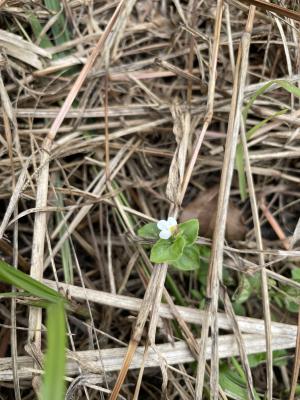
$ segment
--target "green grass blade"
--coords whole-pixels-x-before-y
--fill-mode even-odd
[[[62,2],[58,0],[45,0],[45,4],[46,6],[50,11],[60,13],[59,17],[57,19],[53,25],[51,29],[53,34],[55,44],[58,45],[64,44],[64,43],[69,41],[70,39],[70,35],[65,18],[64,14],[61,10]]]
[[[249,130],[247,131],[246,136],[247,140],[251,139],[256,132],[256,131],[262,127],[268,122],[274,118],[281,115],[285,114],[288,110],[289,109],[283,109],[273,114],[265,119],[261,121],[256,125]],[[238,145],[242,147],[242,145],[240,144]]]
[[[71,249],[70,242],[69,238],[64,241],[61,249],[62,265],[63,265],[64,279],[66,283],[73,284],[73,266]],[[64,203],[63,199],[62,194],[58,192],[57,195],[57,205],[60,209],[64,207]],[[60,238],[64,236],[67,230],[67,226],[65,223],[59,231],[59,236]],[[57,224],[60,224],[63,219],[63,213],[56,213],[56,218]],[[62,187],[61,181],[60,181],[59,176],[56,181],[57,187]]]
[[[57,292],[43,284],[37,281],[21,271],[16,269],[0,259],[0,280],[8,284],[10,284],[20,289],[22,289],[34,296],[35,296],[53,303],[64,301],[63,297]]]
[[[246,105],[242,113],[245,124],[246,124],[247,119],[249,111],[256,99],[273,85],[275,89],[278,86],[282,88],[288,92],[300,98],[300,89],[292,84],[285,80],[273,80],[264,85],[258,90],[254,94],[250,99]],[[244,170],[244,160],[242,144],[241,143],[237,146],[236,157],[236,168],[238,172],[239,188],[241,198],[244,202],[247,196],[246,185],[246,178]],[[253,136],[255,132],[273,118],[279,115],[281,115],[287,112],[287,109],[284,109],[277,112],[271,116],[263,120],[258,124],[249,130],[246,134],[247,140],[249,140]]]
[[[244,168],[244,160],[243,149],[242,147],[241,149],[239,144],[236,153],[236,157],[235,164],[238,174],[239,189],[240,195],[242,201],[245,201],[247,197],[246,182],[246,178]]]
[[[298,97],[300,97],[300,89],[295,86],[287,81],[285,80],[272,80],[257,90],[246,105],[243,111],[243,116],[245,121],[246,121],[249,111],[256,99],[262,94],[269,89],[272,85],[276,85],[284,89],[288,92]],[[273,87],[276,88],[276,86]]]
[[[176,304],[183,306],[187,305],[186,304],[186,303],[179,289],[178,290],[178,286],[170,274],[169,272],[166,277],[166,285],[168,289],[176,299]]]
[[[288,92],[296,96],[296,97],[300,97],[300,89],[296,86],[285,80],[275,80],[274,82],[279,86],[284,89]]]
[[[246,388],[241,381],[237,380],[238,376],[233,373],[234,372],[228,371],[221,371],[219,381],[222,388],[225,392],[228,397],[237,400],[248,400],[248,396]]]
[[[244,201],[245,200],[247,196],[246,189],[246,178],[244,168],[244,155],[242,142],[237,145],[236,155],[236,159],[235,162],[238,173],[239,187],[241,199]],[[277,116],[285,114],[288,110],[289,109],[285,109],[277,112],[268,117],[260,122],[249,130],[246,134],[247,141],[248,140],[250,140],[257,130],[264,126],[265,124]]]
[[[249,400],[248,392],[246,384],[246,378],[243,369],[240,365],[234,358],[230,358],[233,363],[234,369],[230,369],[228,365],[223,365],[220,370],[220,384],[222,388],[225,392],[228,397],[237,400]],[[259,400],[260,398],[256,391],[255,391],[254,395],[256,400]]]
[[[36,39],[38,39],[41,33],[43,28],[37,17],[33,14],[31,14],[28,19],[32,29],[34,35]],[[52,44],[50,40],[47,35],[48,34],[44,34],[40,40],[39,45],[40,47],[44,48],[48,48],[52,47]]]
[[[246,122],[249,111],[256,99],[267,90],[274,84],[274,81],[270,81],[265,85],[258,89],[250,99],[243,110],[242,114],[245,122]]]
[[[42,389],[42,400],[63,400],[65,393],[65,361],[66,331],[64,306],[63,302],[57,302],[59,303],[49,305],[47,309],[47,350],[45,360],[45,372]]]
[[[0,293],[0,299],[11,298],[19,298],[23,299],[28,297],[32,297],[32,295],[30,293],[26,292],[2,292],[4,293]]]
[[[49,301],[45,300],[38,300],[31,294],[27,292],[20,292],[17,291],[13,292],[5,292],[0,294],[0,299],[10,298],[14,298],[23,301],[23,304],[46,309],[51,304]]]

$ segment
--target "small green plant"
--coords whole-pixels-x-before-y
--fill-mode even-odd
[[[189,271],[198,269],[200,265],[200,247],[196,242],[199,230],[199,223],[197,219],[192,219],[182,223],[178,224],[174,217],[169,217],[168,220],[161,220],[157,223],[148,223],[138,230],[138,235],[146,239],[152,239],[156,240],[155,244],[151,247],[150,260],[154,263],[166,263],[180,270]]]

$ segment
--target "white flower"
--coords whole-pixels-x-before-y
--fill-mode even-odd
[[[166,240],[170,238],[176,229],[177,223],[176,219],[172,217],[169,217],[168,220],[160,220],[157,224],[158,229],[162,232],[159,233],[159,237]]]

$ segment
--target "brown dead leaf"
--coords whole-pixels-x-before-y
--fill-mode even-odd
[[[0,46],[4,53],[17,59],[37,69],[41,69],[43,65],[42,60],[43,57],[50,58],[52,57],[51,53],[47,50],[40,47],[32,43],[25,40],[20,36],[10,32],[5,31],[0,28]]]
[[[216,219],[219,186],[217,185],[202,192],[191,202],[184,208],[181,214],[180,219],[181,222],[194,218],[198,218],[200,225],[200,233],[202,236],[211,238],[214,230]],[[225,235],[227,240],[242,240],[246,233],[246,226],[240,209],[231,201],[229,203]]]
[[[183,182],[187,153],[190,129],[190,115],[188,111],[184,111],[180,105],[177,98],[173,103],[170,109],[174,122],[173,128],[173,132],[175,136],[177,147],[175,152],[170,166],[169,173],[168,181],[166,189],[166,194],[168,198],[172,203],[177,204],[179,201],[181,190],[181,186]]]

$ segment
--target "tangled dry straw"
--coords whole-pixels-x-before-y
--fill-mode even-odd
[[[266,393],[268,399],[294,397],[299,367],[299,338],[297,334],[297,314],[291,311],[292,304],[299,304],[300,282],[292,278],[299,267],[299,136],[299,99],[296,91],[284,90],[278,81],[283,81],[297,88],[300,80],[299,7],[295,1],[282,1],[274,5],[264,1],[127,0],[114,2],[65,0],[54,10],[50,1],[2,1],[0,5],[0,42],[1,146],[0,150],[1,200],[0,254],[3,259],[70,298],[78,312],[68,314],[67,398],[111,398],[157,399],[161,396],[171,399],[234,398],[222,381],[224,367],[229,375],[232,357],[240,362],[246,398],[255,399],[257,393]],[[39,388],[45,345],[43,309],[29,306],[24,299],[4,299],[1,303],[0,383],[3,387],[4,398],[32,398]],[[183,274],[165,265],[151,265],[146,244],[136,236],[137,229],[145,223],[170,216],[177,218],[189,207],[201,221],[199,243],[212,250],[203,260],[202,272]],[[242,148],[248,199],[241,201],[235,159],[238,144]],[[244,303],[235,302],[252,276],[259,277]],[[268,352],[264,364],[251,369],[247,355]],[[279,368],[274,367],[274,350],[285,349],[288,362]],[[241,113],[248,101],[268,83],[277,80],[254,100],[245,121]],[[210,190],[218,194],[218,201],[191,201],[206,198]],[[229,223],[236,235],[227,236]]]

